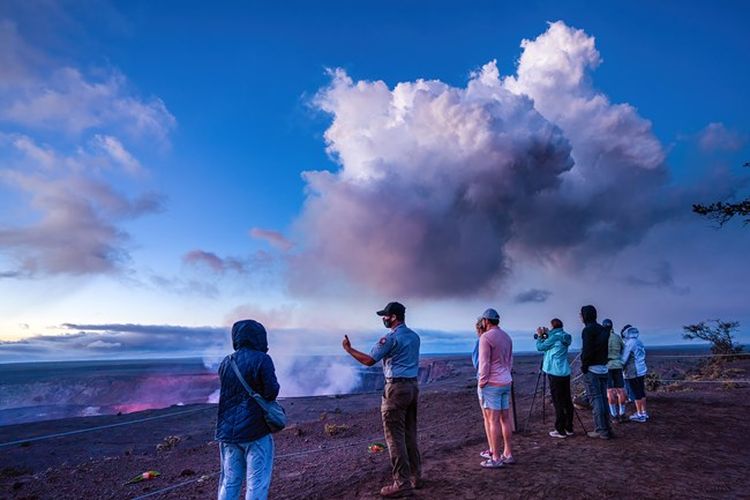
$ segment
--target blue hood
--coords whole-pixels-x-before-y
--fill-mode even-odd
[[[243,347],[262,352],[267,354],[268,350],[267,333],[262,324],[254,320],[244,320],[234,323],[232,329],[232,338],[233,348],[235,351]]]

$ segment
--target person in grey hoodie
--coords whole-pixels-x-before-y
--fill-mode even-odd
[[[636,412],[630,418],[631,421],[643,423],[650,419],[646,409],[645,378],[647,371],[645,347],[639,338],[639,331],[636,327],[629,326],[624,333],[624,346],[621,359],[624,364],[624,378],[632,391],[636,407]]]
[[[555,430],[548,432],[550,436],[556,438],[565,438],[573,435],[573,421],[574,411],[570,389],[570,377],[571,369],[568,357],[568,349],[572,342],[572,336],[563,330],[563,324],[560,319],[556,318],[550,322],[552,328],[544,339],[541,328],[537,330],[536,350],[544,353],[542,365],[542,371],[547,374],[549,382],[551,395],[556,414],[555,425]]]

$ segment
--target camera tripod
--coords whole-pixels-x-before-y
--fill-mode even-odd
[[[543,357],[538,368],[537,378],[531,404],[527,416],[524,426],[523,433],[528,434],[528,427],[534,408],[541,384],[541,396],[542,418],[542,422],[546,424],[546,405],[547,383],[547,378],[542,370],[543,364]],[[583,431],[584,434],[588,433],[578,413],[578,411],[573,405],[573,411],[576,418]]]

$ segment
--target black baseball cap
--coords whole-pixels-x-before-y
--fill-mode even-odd
[[[389,316],[394,314],[398,316],[404,315],[406,310],[405,306],[398,302],[389,302],[385,307],[385,308],[375,313],[380,316]]]

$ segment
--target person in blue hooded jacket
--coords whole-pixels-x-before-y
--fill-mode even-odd
[[[542,370],[548,377],[551,395],[556,414],[555,429],[548,434],[552,437],[563,438],[573,435],[573,421],[574,411],[570,389],[570,377],[571,369],[568,357],[568,349],[572,342],[572,336],[563,330],[563,324],[560,319],[556,318],[551,320],[550,324],[552,328],[544,339],[540,328],[537,332],[538,336],[536,346],[537,350],[544,353]]]
[[[267,333],[262,324],[253,320],[242,320],[234,324],[231,331],[234,353],[224,358],[218,370],[221,384],[216,431],[216,438],[220,446],[221,470],[218,495],[219,500],[239,498],[243,481],[247,478],[246,500],[267,499],[269,491],[273,465],[274,443],[262,409],[248,393],[230,365],[233,358],[248,385],[265,399],[271,401],[276,399],[280,389],[272,360],[268,353]]]

